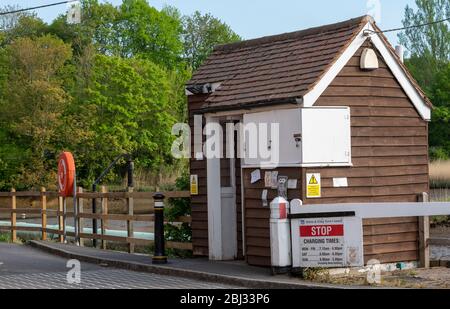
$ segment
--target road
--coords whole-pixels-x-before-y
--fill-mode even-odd
[[[105,267],[84,263],[81,264],[81,284],[69,284],[67,281],[67,274],[70,269],[66,267],[68,260],[48,254],[39,250],[23,245],[0,243],[0,289],[94,289],[98,288],[107,289],[184,289],[217,288],[227,289],[236,287],[218,284],[213,284],[190,279],[129,271]]]

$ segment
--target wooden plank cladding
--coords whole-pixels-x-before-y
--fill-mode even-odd
[[[300,194],[305,203],[310,204],[386,202],[416,202],[418,194],[428,191],[428,128],[390,71],[380,57],[380,69],[369,72],[361,71],[359,67],[361,48],[349,62],[317,102],[317,106],[347,106],[351,107],[352,141],[352,159],[353,167],[313,168],[298,168],[280,169],[280,174],[303,175],[298,184],[305,184],[306,173],[321,172],[322,182],[322,199],[306,199],[304,189],[290,195]],[[418,218],[399,218],[392,219],[364,220],[364,238],[365,260],[376,259],[383,263],[399,261],[418,261]],[[249,184],[251,170],[244,171],[245,198],[245,212],[247,260],[251,265],[270,266],[269,209],[262,209],[260,199],[262,191],[261,184],[253,185]],[[333,188],[333,178],[347,177],[349,186],[345,188]],[[270,192],[269,199],[275,198],[275,192]]]
[[[292,108],[303,99],[304,106],[325,107],[350,107],[351,120],[351,165],[342,167],[331,167],[325,164],[314,167],[285,167],[276,169],[280,175],[297,180],[298,187],[288,191],[289,199],[300,198],[306,204],[357,203],[379,202],[386,203],[418,201],[418,195],[429,191],[428,142],[428,123],[430,102],[399,61],[400,70],[391,66],[393,73],[377,49],[378,47],[390,62],[398,60],[386,55],[384,48],[391,49],[388,43],[368,40],[356,52],[315,102],[315,94],[322,90],[322,82],[327,82],[329,76],[334,75],[340,56],[347,55],[365,25],[374,21],[369,17],[362,17],[342,23],[297,32],[236,43],[217,47],[188,83],[189,99],[189,123],[193,129],[195,112],[206,114],[221,122],[242,120],[242,114]],[[236,194],[238,249],[239,258],[244,255],[250,265],[270,266],[269,207],[263,207],[262,194],[265,188],[264,179],[265,170],[261,170],[261,180],[251,184],[251,174],[255,169],[236,164]],[[383,263],[406,261],[417,261],[419,257],[419,225],[418,218],[404,218],[364,220],[364,238],[365,260],[376,259]],[[199,194],[192,197],[192,212],[193,246],[195,255],[209,255],[208,244],[208,209],[206,160],[190,159],[190,173],[199,176]],[[306,173],[321,173],[321,197],[316,199],[306,199]],[[379,68],[372,70],[361,70],[361,56],[364,48],[372,48],[378,56]],[[211,175],[220,171],[221,177],[217,186],[230,187],[232,172],[230,161],[222,160],[217,170],[210,171]],[[347,178],[348,185],[335,187],[334,178]],[[278,193],[269,189],[267,198],[269,203]],[[206,95],[194,94],[204,91],[211,84],[211,92]],[[408,94],[413,97],[415,89],[420,98],[409,99]],[[403,88],[400,84],[405,85],[411,81],[412,88]],[[220,251],[216,247],[211,250],[212,256]],[[343,159],[330,160],[326,162],[342,162]],[[349,158],[347,147],[345,157]],[[316,142],[324,141],[318,138]],[[211,235],[216,235],[215,229]]]
[[[198,195],[191,196],[192,220],[191,226],[193,231],[192,243],[193,247],[193,254],[200,256],[208,256],[208,230],[207,197],[207,185],[206,160],[200,160],[190,159],[190,175],[198,175]],[[194,116],[195,112],[200,110],[208,95],[194,95],[188,97],[189,118],[189,122],[191,129],[191,148],[194,152]],[[203,119],[203,125],[205,125],[205,121]],[[192,152],[192,157],[195,157]],[[204,142],[204,135],[202,139]]]
[[[305,201],[311,204],[321,203],[356,202],[396,202],[417,201],[417,194],[429,191],[428,164],[428,131],[427,124],[420,116],[380,56],[379,55],[380,69],[369,72],[361,71],[358,64],[362,48],[354,56],[317,102],[317,106],[350,106],[352,121],[352,168],[305,169],[305,172],[321,172],[323,186],[322,191],[323,199]],[[364,220],[364,246],[366,262],[374,258],[386,263],[397,261],[418,261],[418,218],[400,218],[394,219]],[[333,177],[348,177],[349,188],[333,188]]]
[[[261,175],[262,179],[255,184],[251,184],[251,172],[256,169],[243,169],[244,198],[245,212],[246,258],[247,262],[252,265],[266,266],[270,266],[270,238],[269,227],[270,207],[263,207],[261,198],[263,190],[265,189],[264,178],[264,174],[267,170],[261,170]],[[298,183],[298,190],[289,190],[288,195],[289,199],[301,198],[300,190],[302,182],[301,168],[278,168],[279,176],[286,176],[290,179],[296,179]],[[268,189],[268,198],[269,204],[277,195],[277,190]]]

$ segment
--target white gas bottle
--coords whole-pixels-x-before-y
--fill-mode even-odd
[[[283,273],[288,271],[292,264],[291,255],[290,225],[288,217],[290,208],[289,203],[287,200],[281,197],[277,197],[270,204],[271,215],[270,220],[270,233],[271,255],[271,264],[273,273]]]

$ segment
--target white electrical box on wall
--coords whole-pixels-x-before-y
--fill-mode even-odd
[[[351,166],[351,130],[350,107],[315,107],[313,108],[300,108],[254,113],[244,115],[244,133],[242,137],[244,144],[244,161],[246,166],[263,166],[269,163],[279,166]],[[257,128],[257,134],[249,132]]]
[[[302,155],[301,150],[301,141],[296,142],[294,138],[294,134],[301,134],[301,113],[300,109],[292,109],[290,110],[278,110],[267,112],[247,114],[244,115],[244,134],[243,138],[244,142],[245,161],[245,165],[257,166],[272,165],[293,165],[300,164]]]
[[[302,143],[303,147],[302,158],[302,164],[312,165],[321,164],[351,164],[351,131],[350,108],[310,108],[308,109],[302,109]]]

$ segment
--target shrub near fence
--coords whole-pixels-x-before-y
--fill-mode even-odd
[[[65,199],[61,197],[55,192],[47,192],[44,187],[40,192],[17,192],[13,189],[9,192],[0,192],[0,197],[5,197],[9,198],[9,208],[0,208],[0,212],[10,214],[10,226],[0,226],[0,231],[11,232],[11,241],[16,241],[17,237],[17,231],[40,232],[42,240],[47,240],[47,235],[50,234],[58,235],[58,240],[63,243],[65,237],[76,237],[75,233],[66,229],[66,220],[70,217],[73,223],[76,217],[79,227],[84,227],[84,220],[92,220],[97,219],[100,223],[100,233],[96,234],[90,233],[86,233],[82,230],[79,232],[80,244],[83,245],[83,240],[87,239],[94,240],[92,239],[100,240],[104,250],[107,242],[114,242],[127,243],[129,253],[134,252],[135,245],[153,245],[153,240],[134,238],[134,222],[154,222],[154,201],[152,192],[133,192],[133,188],[129,188],[127,192],[107,192],[106,188],[102,186],[102,192],[84,192],[80,187],[76,199],[76,213],[65,208]],[[127,226],[126,237],[108,235],[107,232],[108,221],[125,221]],[[25,226],[17,225],[17,214],[22,214],[39,215],[41,223],[39,227]],[[108,208],[108,201],[112,199],[116,199],[125,200],[126,208],[126,213],[118,214],[110,214]],[[17,198],[31,198],[40,200],[40,208],[17,208]],[[190,191],[172,191],[170,192],[163,192],[166,197],[165,203],[166,207],[168,206],[167,199],[172,198],[190,198]],[[135,200],[144,200],[149,206],[149,214],[135,214],[134,207]],[[166,248],[173,249],[192,250],[192,243],[166,241]],[[91,213],[83,211],[88,208],[92,199],[99,199],[100,201],[97,213]],[[166,223],[176,225],[186,223],[191,224],[191,216],[184,216]],[[47,209],[47,198],[58,198],[58,209]],[[47,223],[48,216],[53,216],[57,218],[57,229],[49,229]],[[66,199],[71,200],[74,198],[71,197]],[[147,231],[150,233],[154,231]]]

